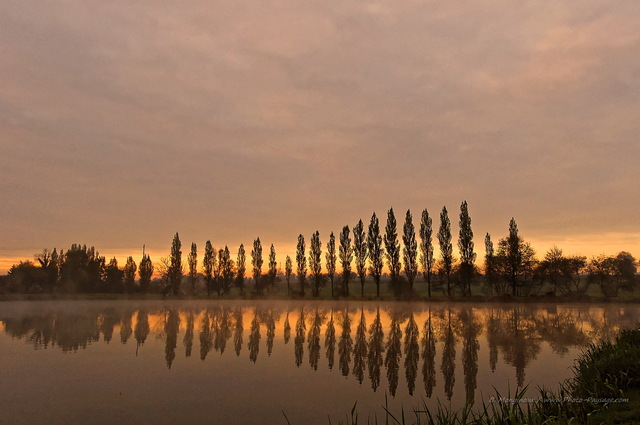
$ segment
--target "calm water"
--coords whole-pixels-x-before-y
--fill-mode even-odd
[[[286,424],[283,410],[292,424],[327,424],[329,415],[334,423],[346,416],[356,401],[361,418],[373,413],[381,417],[386,394],[392,411],[440,402],[456,407],[479,401],[483,395],[492,395],[494,386],[503,393],[522,385],[554,387],[571,375],[573,360],[588,343],[613,336],[620,329],[633,327],[640,319],[640,307],[633,305],[525,305],[393,303],[275,302],[118,301],[68,302],[1,302],[0,306],[0,424],[144,424]]]

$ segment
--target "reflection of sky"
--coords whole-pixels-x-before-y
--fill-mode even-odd
[[[107,345],[102,338],[79,351],[63,353],[59,348],[33,350],[29,332],[20,340],[11,340],[5,332],[0,333],[0,342],[5,370],[0,388],[7,396],[0,400],[0,408],[17,421],[25,400],[47,396],[48,403],[31,403],[29,420],[37,424],[89,414],[96,424],[113,422],[113,418],[128,418],[125,422],[144,417],[142,422],[165,423],[187,422],[202,423],[214,416],[224,423],[249,423],[258,415],[268,423],[281,423],[281,410],[285,410],[292,423],[326,423],[326,413],[337,419],[349,411],[357,399],[361,415],[380,411],[388,385],[385,365],[381,367],[380,386],[373,394],[366,367],[363,383],[359,384],[353,373],[354,355],[351,355],[349,377],[340,374],[338,345],[342,332],[342,313],[347,306],[351,320],[351,337],[355,340],[361,312],[358,304],[332,303],[260,302],[232,302],[223,303],[199,302],[98,302],[88,303],[66,302],[35,305],[21,302],[11,303],[3,313],[3,320],[16,319],[23,323],[40,314],[73,314],[95,319],[100,324],[107,315],[115,324],[111,341]],[[487,321],[491,314],[503,317],[500,332],[509,327],[514,309],[518,311],[521,332],[526,333],[525,340],[541,345],[535,356],[526,360],[525,383],[555,388],[559,381],[571,376],[570,366],[583,347],[570,344],[562,357],[551,349],[552,342],[540,333],[545,319],[567,318],[591,338],[597,339],[601,332],[614,328],[633,326],[640,316],[639,308],[626,306],[539,306],[525,305],[475,306],[457,304],[450,310],[455,336],[455,378],[452,406],[459,407],[465,403],[465,378],[462,360],[464,327],[459,312],[468,311],[480,323],[477,382],[475,403],[493,394],[492,385],[505,395],[510,387],[512,396],[516,385],[515,365],[506,362],[507,333],[498,344],[498,356],[495,372],[490,369]],[[423,358],[419,359],[414,396],[409,396],[405,374],[405,356],[404,333],[407,323],[405,318],[400,325],[403,335],[396,397],[389,397],[391,408],[421,406],[423,399],[432,407],[438,397],[444,401],[444,377],[441,369],[443,350],[442,330],[448,321],[447,307],[440,303],[432,306],[432,323],[437,335],[435,360],[436,382],[432,398],[425,398],[422,371]],[[234,352],[233,339],[234,316],[230,317],[231,337],[223,354],[212,347],[203,362],[200,358],[200,336],[204,308],[215,310],[221,305],[233,311],[242,307],[243,323],[243,345],[239,356]],[[385,345],[388,340],[391,317],[407,317],[411,310],[420,332],[419,343],[429,310],[424,304],[388,304],[364,303],[367,338],[379,305]],[[259,352],[255,363],[250,361],[248,343],[256,305],[259,312],[276,314],[274,346],[271,355],[267,355],[267,332],[265,322],[260,327]],[[169,370],[165,360],[166,336],[161,309],[165,306],[179,309],[180,324],[172,366]],[[320,355],[317,371],[310,367],[308,337],[316,310],[325,318],[320,334]],[[332,371],[328,367],[325,343],[326,322],[333,306],[336,333],[335,362]],[[300,314],[300,306],[304,306],[306,325],[302,364],[296,368],[294,358],[296,323]],[[138,308],[149,312],[150,333],[142,346],[136,347],[135,332]],[[189,312],[195,312],[192,355],[186,358],[184,338]],[[120,343],[120,322],[124,312],[132,313],[131,329],[135,331],[125,344]],[[291,329],[291,340],[284,345],[283,328],[287,310]],[[569,326],[563,321],[558,328],[565,331]],[[68,381],[74,385],[59,385]]]
[[[514,215],[523,234],[541,253],[555,244],[587,255],[639,249],[637,180],[638,124],[638,6],[634,1],[605,6],[595,1],[516,4],[501,1],[404,3],[351,1],[317,4],[286,1],[215,3],[194,0],[190,5],[67,1],[45,4],[7,0],[0,21],[1,59],[0,64],[0,151],[0,257],[29,257],[44,247],[68,248],[73,242],[94,245],[105,255],[136,254],[144,243],[153,255],[164,255],[176,230],[186,245],[195,240],[201,247],[209,237],[215,246],[249,244],[257,235],[283,253],[290,252],[297,236],[319,230],[322,238],[376,211],[383,221],[387,208],[394,206],[398,215],[411,208],[415,219],[426,206],[435,217],[445,204],[453,217],[462,199],[468,200],[478,247],[486,231],[498,239],[506,234],[508,221]]]

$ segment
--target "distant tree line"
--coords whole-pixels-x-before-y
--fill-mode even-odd
[[[234,260],[228,246],[216,250],[210,241],[206,241],[201,266],[199,270],[197,245],[192,243],[185,263],[182,258],[182,244],[176,232],[168,255],[154,264],[145,252],[138,263],[130,255],[121,268],[115,257],[108,260],[92,247],[74,244],[68,250],[46,249],[35,257],[35,261],[24,261],[12,266],[7,275],[0,277],[0,291],[14,293],[136,293],[159,292],[166,295],[195,294],[204,290],[209,295],[225,296],[235,288],[242,294],[249,288],[256,296],[266,295],[277,289],[279,282],[286,281],[287,296],[304,296],[309,288],[313,297],[319,297],[322,289],[329,283],[331,296],[350,296],[350,285],[355,275],[360,283],[360,296],[364,297],[367,284],[374,285],[379,297],[382,278],[389,282],[391,292],[398,298],[423,293],[430,298],[435,291],[447,296],[470,296],[473,292],[499,296],[559,295],[568,296],[584,295],[592,284],[597,286],[604,297],[616,297],[620,290],[636,290],[638,280],[636,273],[638,262],[630,253],[623,251],[614,256],[600,255],[587,260],[585,256],[566,256],[560,248],[553,246],[542,259],[537,259],[534,250],[520,235],[515,219],[511,218],[507,236],[499,240],[496,247],[489,233],[484,236],[485,257],[481,267],[476,264],[477,257],[468,206],[465,200],[460,207],[457,244],[459,259],[454,254],[452,231],[447,207],[443,207],[437,232],[427,208],[422,211],[417,236],[410,209],[406,212],[400,243],[394,209],[388,211],[383,235],[378,218],[374,212],[366,229],[361,219],[352,229],[346,224],[336,238],[331,232],[323,257],[322,242],[318,231],[312,233],[308,252],[303,234],[298,236],[294,267],[291,257],[286,256],[284,271],[278,267],[275,246],[270,246],[265,272],[261,238],[255,238],[250,255],[251,274],[247,277],[247,260],[244,245],[240,245]],[[425,289],[419,289],[415,284],[420,273]],[[434,239],[438,242],[439,256],[434,255]],[[292,284],[291,277],[297,279],[297,289]],[[389,275],[382,275],[385,264]]]

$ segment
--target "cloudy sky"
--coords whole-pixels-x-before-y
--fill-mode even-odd
[[[44,247],[65,248],[75,242],[93,245],[105,255],[139,255],[144,243],[153,256],[167,255],[173,234],[179,232],[184,245],[211,240],[215,247],[250,245],[256,236],[285,254],[294,248],[297,236],[319,230],[324,244],[329,233],[378,213],[384,226],[387,208],[394,207],[400,223],[409,208],[416,221],[425,207],[436,217],[446,204],[456,233],[459,204],[467,199],[478,248],[486,231],[496,240],[505,235],[511,216],[541,256],[555,243],[567,252],[589,255],[627,250],[640,255],[640,203],[638,188],[640,148],[640,4],[637,0],[516,2],[508,0],[432,1],[305,1],[283,0],[243,1],[43,1],[3,0],[0,9],[0,271],[17,258],[30,258]]]

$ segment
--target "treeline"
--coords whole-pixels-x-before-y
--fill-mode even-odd
[[[380,286],[384,277],[396,297],[422,293],[430,298],[435,290],[447,296],[470,296],[474,287],[489,295],[555,295],[572,296],[585,294],[591,285],[597,285],[604,297],[616,297],[621,289],[634,291],[638,284],[636,270],[638,263],[630,253],[623,251],[614,256],[601,255],[588,260],[583,256],[567,256],[555,245],[539,260],[530,245],[520,235],[514,218],[509,223],[508,235],[494,244],[490,234],[484,236],[485,257],[482,265],[478,267],[473,234],[467,201],[460,205],[457,258],[454,251],[451,223],[446,206],[440,212],[438,229],[434,228],[432,218],[427,209],[423,209],[417,232],[410,209],[406,212],[400,236],[393,208],[388,211],[384,233],[374,212],[367,227],[361,219],[352,229],[346,224],[337,236],[331,231],[324,250],[318,230],[311,235],[308,252],[303,234],[298,236],[295,260],[286,255],[284,271],[278,266],[275,247],[271,244],[266,260],[260,238],[253,240],[249,266],[244,244],[240,245],[234,259],[228,246],[216,250],[210,241],[206,242],[200,269],[197,245],[192,242],[186,261],[182,260],[182,244],[177,232],[173,238],[170,254],[154,264],[145,253],[138,264],[130,255],[121,269],[115,257],[108,261],[92,247],[74,245],[66,251],[45,250],[32,261],[25,261],[13,266],[0,282],[0,292],[133,293],[161,292],[166,295],[195,294],[205,290],[208,296],[214,293],[222,297],[237,287],[242,294],[248,289],[259,296],[270,292],[285,281],[287,296],[305,296],[309,289],[314,297],[319,297],[321,289],[329,285],[331,297],[350,296],[350,286],[355,279],[360,285],[360,295],[364,297],[366,284],[375,285],[376,295],[380,297]],[[413,285],[420,274],[425,284],[424,290],[419,290]],[[435,256],[434,241],[438,243],[439,257]],[[382,273],[385,264],[389,273]]]

